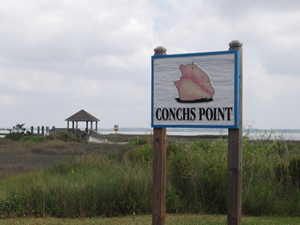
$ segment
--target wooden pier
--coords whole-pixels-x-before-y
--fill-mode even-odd
[[[14,128],[12,129],[2,129],[0,130],[0,134],[1,136],[5,136],[9,134],[25,134],[30,135],[28,134],[34,135],[38,135],[45,136],[49,135],[50,131],[49,126],[37,126],[35,130],[34,126],[31,126],[30,129],[25,128],[24,130],[15,130]],[[54,125],[52,128],[53,129],[55,129]]]
[[[83,139],[89,140],[89,137],[92,137],[102,141],[103,138],[104,137],[95,130],[91,129],[87,129],[83,130],[74,128],[56,128],[53,125],[51,129],[49,129],[49,126],[36,126],[38,127],[31,126],[30,129],[25,129],[24,131],[20,132],[13,132],[16,134],[32,135],[45,136],[58,133],[70,133],[76,135],[78,138]],[[12,133],[13,129],[4,129],[0,130],[0,136],[5,136]]]

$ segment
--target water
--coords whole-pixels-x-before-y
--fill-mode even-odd
[[[251,131],[243,132],[244,137],[246,134],[250,139],[255,140],[259,139],[260,140],[264,140],[269,139],[273,140],[276,139],[285,140],[300,141],[300,130],[280,130],[276,131],[264,130],[253,130]],[[213,130],[209,129],[203,129],[199,130],[191,129],[167,129],[167,135],[182,136],[191,136],[212,135],[219,136],[228,134],[228,129],[217,129]],[[153,130],[150,128],[128,128],[124,129],[120,129],[117,133],[126,135],[149,135],[153,134]],[[112,129],[98,129],[98,133],[105,135],[110,134],[115,134],[116,132]],[[8,134],[10,132],[6,129],[0,129],[0,133]],[[4,135],[0,135],[0,138],[4,137]]]
[[[284,131],[286,132],[280,131],[254,131],[250,132],[246,131],[248,132],[243,132],[243,136],[247,136],[250,138],[248,139],[257,140],[265,140],[269,139],[274,140],[276,139],[285,140],[300,141],[300,132],[291,132]],[[167,128],[167,135],[182,136],[197,136],[212,135],[217,136],[224,135],[228,135],[228,130],[210,131],[188,131],[188,128],[186,131],[180,130],[177,131],[173,130],[168,130]],[[146,129],[144,130],[121,130],[117,132],[118,134],[131,135],[149,135],[153,134],[153,130],[151,129]],[[98,133],[103,134],[113,134],[117,133],[112,130],[106,130],[98,130]]]

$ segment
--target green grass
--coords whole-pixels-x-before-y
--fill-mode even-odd
[[[47,215],[61,217],[110,216],[116,216],[134,213],[143,213],[151,211],[151,195],[152,183],[151,174],[152,170],[141,165],[137,166],[131,162],[127,161],[121,163],[112,156],[108,156],[100,154],[94,154],[78,158],[69,163],[62,163],[54,166],[46,171],[10,177],[0,183],[0,209],[1,215],[6,217],[27,215],[42,216]]]
[[[135,137],[126,144],[96,144],[56,139],[47,140],[40,138],[16,141],[10,140],[1,140],[0,154],[4,169],[17,168],[21,170],[10,174],[4,173],[0,182],[0,214],[2,218],[27,217],[45,217],[49,216],[61,218],[116,217],[129,215],[135,219],[138,215],[151,214],[152,206],[152,160],[153,154],[152,139],[148,137]],[[227,152],[228,148],[226,138],[216,140],[203,140],[188,142],[169,142],[167,146],[167,169],[166,210],[168,214],[177,213],[212,214],[226,214],[227,190]],[[243,143],[243,191],[242,206],[244,215],[258,216],[273,215],[295,218],[300,216],[300,169],[299,144],[280,140],[268,141],[250,141],[245,137]],[[30,169],[26,169],[15,165],[30,165]],[[3,158],[10,159],[10,164],[6,162]],[[189,215],[189,220],[194,216]],[[186,224],[195,224],[191,222]]]
[[[4,219],[0,220],[1,224],[6,225],[19,225],[23,224],[34,225],[65,225],[69,224],[76,225],[78,224],[95,225],[143,225],[152,224],[152,215],[144,215],[138,216],[132,215],[124,217],[104,218],[82,218],[72,219],[64,218],[64,219],[44,217],[45,218],[26,218],[8,219]],[[185,214],[166,214],[166,225],[227,225],[227,219],[225,215],[207,215]],[[300,218],[292,217],[254,217],[242,216],[242,225],[295,225],[300,224]]]
[[[55,163],[67,162],[77,157],[83,156],[95,153],[112,154],[116,154],[121,155],[129,150],[133,148],[133,147],[129,145],[107,144],[102,144],[79,142],[70,142],[54,139],[47,139],[44,137],[27,137],[22,140],[16,141],[9,139],[0,138],[0,179],[14,175],[45,169],[50,167]]]

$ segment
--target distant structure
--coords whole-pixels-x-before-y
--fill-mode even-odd
[[[26,128],[24,128],[25,123],[21,124],[18,123],[16,126],[13,126],[13,129],[6,129],[10,132],[8,133],[17,134],[15,133],[19,134],[23,134],[27,133],[25,134],[30,134],[30,131],[26,131]]]
[[[64,120],[67,121],[67,128],[57,128],[53,127],[50,131],[49,129],[49,134],[61,133],[62,132],[67,133],[71,133],[75,135],[81,139],[85,139],[89,140],[90,137],[97,138],[95,139],[101,140],[103,139],[102,135],[97,132],[98,126],[98,121],[101,121],[95,117],[84,110],[83,109]],[[78,122],[85,122],[86,126],[85,130],[82,130],[78,128]],[[95,123],[95,130],[93,127],[93,123]],[[71,121],[72,127],[69,126],[69,125]],[[90,125],[90,130],[89,127],[89,123]]]
[[[64,120],[67,121],[67,127],[68,131],[70,129],[69,124],[69,122],[72,122],[72,130],[76,129],[77,131],[78,127],[78,122],[85,122],[86,124],[86,132],[90,131],[88,130],[93,130],[97,131],[98,127],[98,121],[101,121],[95,117],[84,110],[83,109],[71,116]],[[93,129],[93,124],[95,121],[95,129]],[[89,125],[90,122],[90,129],[88,129]]]

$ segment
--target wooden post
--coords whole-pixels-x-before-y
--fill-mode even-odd
[[[152,225],[165,225],[165,204],[166,182],[166,128],[154,128],[153,141],[153,147],[154,151],[153,158],[153,202],[152,221]],[[166,55],[166,49],[161,46],[154,49],[156,55]]]
[[[242,127],[242,100],[243,96],[242,94],[243,88],[243,84],[242,51],[242,43],[238,41],[233,41],[229,43],[229,50],[239,50],[239,64],[239,80],[240,84],[239,93],[239,129],[229,129],[228,144],[228,180],[227,215],[227,225],[241,225],[241,215],[242,209],[241,205],[242,201]]]
[[[38,125],[37,129],[37,133],[39,136],[40,132],[40,127]]]
[[[44,135],[44,126],[41,127],[41,133],[43,137]]]
[[[34,132],[34,128],[35,127],[31,126],[31,134],[35,133]]]

